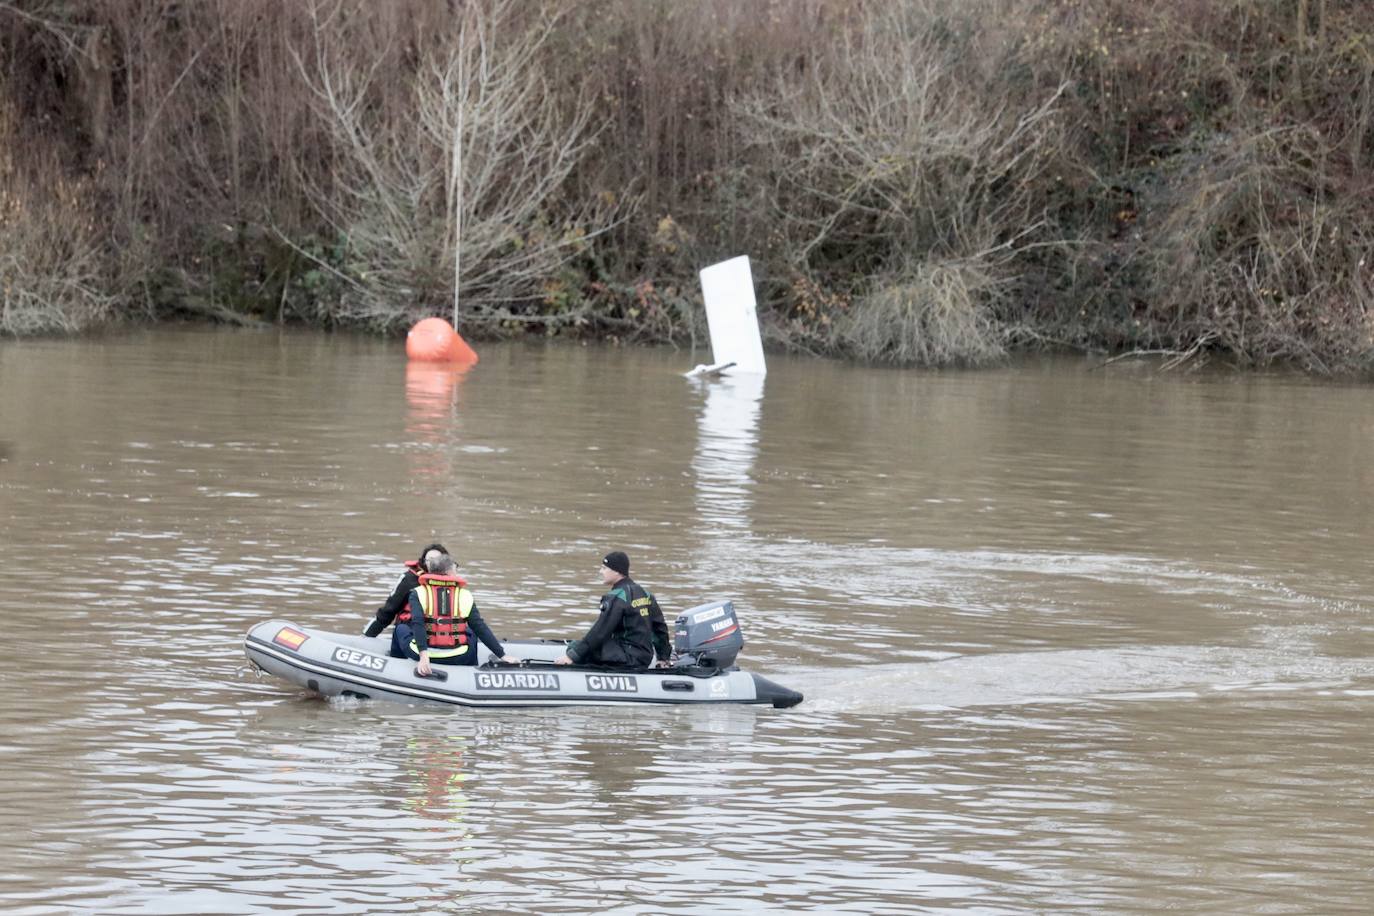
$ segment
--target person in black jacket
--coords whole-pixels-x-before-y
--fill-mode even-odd
[[[559,665],[576,664],[623,668],[648,668],[657,653],[659,667],[669,665],[671,646],[665,619],[653,595],[629,578],[629,560],[625,552],[613,551],[603,558],[601,568],[602,582],[612,588],[601,599],[599,617],[584,637],[570,644],[565,654],[554,660]]]
[[[364,632],[365,636],[376,637],[395,621],[396,617],[408,608],[408,602],[411,591],[419,585],[419,575],[425,572],[427,559],[449,554],[447,550],[442,544],[432,543],[423,548],[417,561],[407,561],[405,571],[398,580],[386,602],[376,612],[374,620],[369,623]],[[395,653],[395,657],[403,657],[403,653]]]

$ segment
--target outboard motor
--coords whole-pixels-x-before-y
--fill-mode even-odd
[[[688,609],[675,620],[674,648],[679,658],[678,665],[693,665],[709,668],[727,668],[733,665],[744,643],[732,602],[728,600],[719,600]]]

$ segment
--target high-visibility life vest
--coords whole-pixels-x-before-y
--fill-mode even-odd
[[[470,615],[475,602],[463,578],[425,574],[419,577],[419,586],[414,590],[419,599],[425,622],[427,642],[431,657],[444,658],[462,655],[468,650],[469,632],[466,620]]]

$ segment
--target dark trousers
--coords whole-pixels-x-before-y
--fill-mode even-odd
[[[389,655],[395,658],[407,658],[418,661],[420,655],[411,647],[415,637],[411,623],[397,623],[394,628]],[[449,658],[437,658],[431,655],[430,664],[455,665],[475,665],[477,654],[476,645],[470,643],[467,651],[460,655]]]
[[[583,665],[637,669],[645,669],[652,661],[654,653],[650,649],[646,655],[640,650],[625,646],[614,639],[606,639],[599,647],[578,663]]]

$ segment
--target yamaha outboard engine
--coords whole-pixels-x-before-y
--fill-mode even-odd
[[[679,658],[678,665],[693,665],[710,668],[726,668],[732,666],[744,643],[732,602],[728,600],[719,600],[691,608],[679,616],[675,622],[674,648]]]

